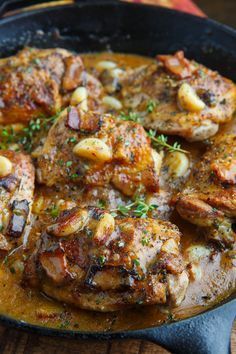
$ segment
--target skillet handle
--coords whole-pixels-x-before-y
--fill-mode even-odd
[[[232,325],[236,316],[236,298],[230,302],[223,305],[215,309],[195,317],[158,328],[158,327],[146,332],[140,333],[142,338],[157,343],[173,353],[180,354],[228,354],[231,352],[230,347],[230,341]]]

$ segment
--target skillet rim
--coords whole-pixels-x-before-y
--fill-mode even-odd
[[[73,0],[75,1],[72,5],[71,3],[62,5],[58,5],[28,10],[27,9],[21,12],[15,14],[0,18],[0,27],[13,21],[27,17],[42,12],[46,13],[48,12],[52,12],[56,9],[72,8],[76,7],[77,8],[102,5],[103,6],[121,6],[142,8],[143,7],[155,9],[161,12],[168,14],[176,15],[180,17],[187,18],[192,18],[193,20],[208,24],[232,36],[236,41],[236,28],[230,27],[230,26],[207,17],[203,17],[177,10],[155,5],[140,3],[133,3],[117,0],[105,1],[107,0],[93,0],[77,2],[77,0]]]
[[[209,313],[213,315],[218,309],[222,308],[228,304],[236,303],[236,289],[233,293],[223,300],[216,304],[194,315],[179,320],[138,329],[111,331],[85,331],[64,329],[42,326],[23,321],[0,313],[0,321],[2,324],[12,328],[37,334],[48,336],[54,336],[75,339],[92,339],[96,340],[101,339],[105,340],[110,339],[133,338],[142,338],[146,332],[150,332],[155,329],[169,329],[171,326],[176,325],[186,324],[193,319],[199,319],[203,316]],[[58,5],[28,10],[21,12],[1,18],[0,19],[0,32],[1,30],[1,25],[6,25],[10,23],[14,23],[15,20],[20,20],[34,15],[40,13],[48,14],[56,9],[71,8],[77,7],[78,8],[101,5],[104,6],[122,6],[142,8],[143,7],[153,8],[161,13],[171,14],[171,16],[177,16],[181,19],[188,18],[200,23],[209,24],[212,30],[217,29],[231,36],[236,42],[236,29],[212,19],[206,17],[202,17],[181,11],[154,5],[139,3],[132,3],[114,0],[109,1],[101,0],[82,2],[75,2],[71,4]]]
[[[2,324],[15,329],[19,329],[28,332],[48,336],[56,336],[64,338],[78,339],[78,338],[86,340],[86,339],[103,340],[111,339],[132,338],[141,338],[147,333],[145,332],[150,332],[156,329],[165,329],[169,330],[171,326],[176,325],[182,325],[186,324],[190,322],[194,319],[198,320],[204,315],[210,314],[212,315],[220,309],[229,304],[236,304],[236,293],[230,294],[230,296],[214,306],[207,309],[197,314],[179,320],[143,328],[137,329],[123,329],[116,331],[82,331],[78,330],[62,329],[37,325],[26,322],[21,320],[15,319],[11,317],[6,315],[0,314],[0,321]]]

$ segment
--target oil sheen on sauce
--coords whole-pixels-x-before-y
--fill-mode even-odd
[[[15,255],[13,255],[15,264],[14,268],[9,266],[8,259],[2,260],[0,268],[0,313],[33,324],[60,329],[70,329],[82,331],[112,331],[134,329],[155,326],[167,321],[176,320],[191,316],[207,309],[228,296],[234,291],[236,282],[235,267],[227,265],[223,251],[219,253],[209,261],[202,261],[202,267],[203,274],[201,280],[197,281],[191,281],[185,299],[179,307],[174,309],[169,307],[159,306],[153,306],[139,307],[111,313],[104,313],[94,312],[78,309],[55,301],[36,291],[27,289],[21,284],[19,273],[16,271],[20,264],[17,259],[17,250]],[[152,62],[152,59],[134,55],[130,55],[109,53],[100,53],[98,54],[86,54],[82,55],[86,67],[88,71],[92,72],[96,63],[102,60],[115,60],[119,67],[135,67]],[[183,254],[187,247],[196,244],[205,244],[204,238],[195,227],[182,220],[174,213],[171,219],[180,229],[183,235],[181,242]],[[200,144],[191,144],[181,141],[181,145],[186,149],[191,151],[193,162],[200,158],[205,148]],[[40,196],[50,195],[50,189],[41,187],[37,189],[37,195]],[[231,123],[221,129],[236,130],[236,123]],[[34,230],[35,234],[40,231],[35,225]]]

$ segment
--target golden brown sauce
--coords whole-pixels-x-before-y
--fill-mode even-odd
[[[57,302],[36,291],[23,288],[20,282],[20,273],[14,265],[22,251],[20,250],[0,263],[0,313],[33,324],[62,329],[70,329],[82,331],[111,331],[134,329],[158,325],[166,321],[188,317],[202,311],[228,296],[234,291],[236,283],[235,267],[222,267],[221,262],[225,252],[219,253],[209,261],[202,261],[203,277],[198,281],[191,281],[184,301],[176,310],[163,306],[152,306],[140,307],[112,313],[102,313],[87,311],[65,305]],[[152,59],[139,56],[108,53],[82,55],[86,69],[92,73],[96,63],[102,60],[112,60],[118,63],[118,67],[135,67],[152,62]],[[184,221],[178,215],[173,214],[171,219],[180,229],[183,235],[182,240],[182,247],[183,253],[189,245],[199,244],[206,244],[204,238],[195,227]],[[200,158],[205,148],[203,144],[190,144],[178,139],[181,143],[183,148],[191,152],[192,163]],[[38,199],[41,195],[48,198],[48,209],[51,204],[51,199],[63,199],[63,193],[40,187],[35,194]],[[221,129],[236,129],[236,123],[231,123]],[[32,234],[40,233],[40,228],[36,221]],[[50,219],[46,211],[42,219],[46,223]],[[72,195],[71,199],[76,198]]]

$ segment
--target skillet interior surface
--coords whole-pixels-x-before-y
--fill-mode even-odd
[[[0,23],[0,57],[4,57],[14,53],[25,45],[44,48],[53,47],[61,47],[82,52],[109,50],[126,53],[134,53],[153,57],[156,53],[167,52],[173,52],[179,49],[183,49],[188,57],[193,58],[213,69],[217,69],[222,74],[236,81],[236,49],[235,45],[236,33],[227,27],[211,21],[165,9],[141,5],[110,3],[105,4],[98,1],[94,4],[86,4],[70,5],[32,11],[4,19]],[[3,321],[15,326],[22,327],[31,330],[42,330],[44,334],[55,334],[75,336],[80,334],[76,331],[51,330],[41,327],[33,326],[17,321],[2,317]],[[119,337],[125,335],[118,332]],[[228,301],[234,301],[231,297]]]

